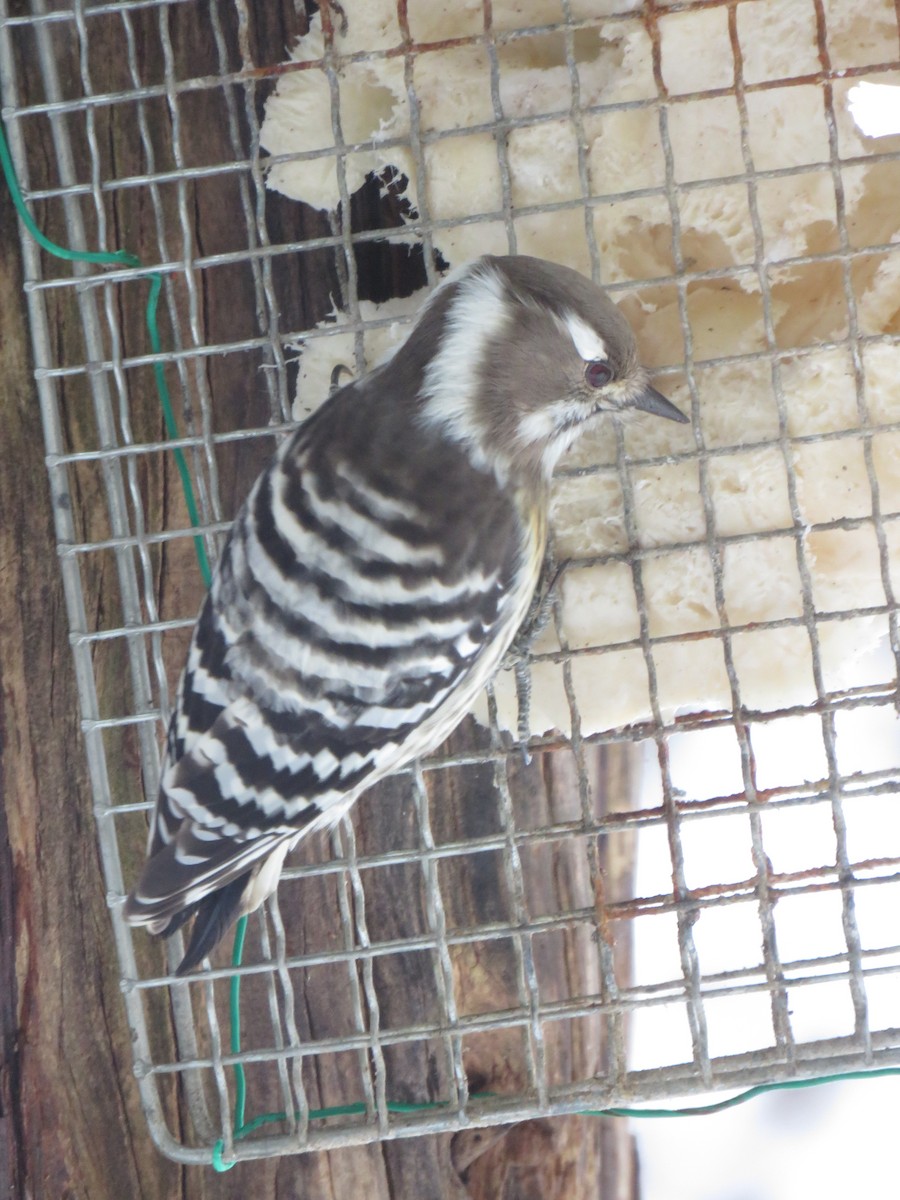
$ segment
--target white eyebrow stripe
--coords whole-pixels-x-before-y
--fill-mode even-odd
[[[605,343],[598,333],[580,317],[576,314],[570,312],[563,315],[562,322],[569,333],[580,356],[585,362],[602,361],[607,359],[608,355]]]

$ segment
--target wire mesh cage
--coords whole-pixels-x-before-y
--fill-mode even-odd
[[[154,1138],[169,1156],[191,1162],[282,1154],[898,1062],[900,852],[895,543],[900,529],[900,257],[900,139],[860,133],[847,103],[853,85],[899,81],[898,23],[894,4],[726,2],[462,4],[322,4],[320,8],[167,0],[1,3],[0,46],[4,122],[25,199],[45,232],[76,252],[128,248],[141,265],[61,264],[23,232],[27,301],[98,832],[141,1092]],[[401,333],[445,266],[486,251],[543,254],[592,274],[623,306],[662,388],[694,418],[691,432],[608,428],[559,468],[554,500],[556,554],[565,563],[553,626],[534,647],[531,763],[515,744],[515,708],[506,679],[437,755],[379,786],[338,830],[301,844],[269,909],[251,919],[245,959],[174,982],[172,953],[126,927],[120,907],[140,868],[165,716],[204,586],[195,551],[214,560],[223,533],[279,437],[323,397],[336,362],[360,370]],[[148,281],[161,285],[158,348],[143,323]],[[158,379],[176,396],[177,430],[165,429]],[[243,1021],[238,1038],[233,980],[239,979]]]

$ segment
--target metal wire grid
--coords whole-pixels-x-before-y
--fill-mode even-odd
[[[345,298],[360,367],[364,348],[354,247],[385,235],[336,219],[331,233],[286,246],[269,240],[257,108],[264,73],[250,56],[251,7],[204,6],[219,56],[218,74],[179,79],[169,25],[171,9],[196,7],[193,0],[51,7],[39,0],[12,15],[3,0],[0,44],[4,115],[17,167],[30,202],[62,203],[70,246],[115,248],[108,203],[118,193],[135,189],[149,198],[172,341],[163,355],[125,353],[117,295],[146,270],[57,270],[23,239],[28,298],[53,500],[98,825],[139,1080],[153,1135],[166,1153],[183,1161],[208,1161],[213,1141],[223,1138],[225,1157],[253,1157],[445,1130],[831,1070],[890,1064],[900,1060],[900,1035],[888,1013],[872,1018],[871,996],[900,969],[900,944],[869,945],[856,920],[860,898],[873,892],[889,902],[900,882],[900,852],[854,856],[848,841],[847,805],[898,793],[900,762],[847,769],[837,726],[843,715],[889,711],[896,701],[899,637],[887,535],[897,513],[882,509],[871,434],[900,428],[870,421],[865,386],[865,347],[897,338],[860,332],[851,273],[856,256],[896,252],[895,246],[852,247],[847,228],[831,66],[823,4],[815,3],[830,154],[827,162],[763,172],[755,170],[748,131],[747,93],[734,4],[729,5],[744,174],[677,184],[668,108],[703,96],[657,104],[667,186],[627,195],[666,196],[672,227],[675,274],[650,281],[676,287],[685,345],[684,372],[696,418],[701,371],[738,361],[767,363],[773,387],[789,499],[802,598],[802,617],[771,623],[794,626],[810,643],[817,703],[758,714],[743,707],[732,639],[745,630],[727,621],[722,549],[761,535],[719,536],[709,463],[730,448],[706,449],[698,419],[690,461],[697,461],[722,644],[733,709],[663,721],[657,694],[656,649],[671,639],[653,636],[644,603],[643,563],[660,551],[631,549],[626,556],[640,605],[639,647],[651,682],[652,724],[583,738],[572,664],[589,651],[570,650],[558,623],[561,651],[543,657],[560,663],[573,726],[569,739],[534,739],[535,748],[571,750],[573,790],[570,810],[529,824],[509,786],[507,745],[495,725],[484,748],[417,767],[400,784],[415,832],[404,845],[359,848],[360,826],[347,822],[335,833],[332,860],[309,861],[286,872],[295,888],[331,880],[341,922],[335,942],[297,953],[276,902],[258,928],[261,961],[243,968],[245,991],[268,1016],[267,1040],[226,1051],[224,968],[169,992],[178,1030],[178,1054],[159,1047],[151,1019],[172,980],[139,957],[118,912],[125,888],[119,854],[146,803],[123,791],[105,739],[122,730],[134,732],[146,795],[156,792],[160,717],[169,700],[165,639],[190,627],[191,616],[161,617],[154,554],[161,547],[187,545],[195,529],[151,526],[145,512],[141,467],[177,444],[191,455],[208,552],[229,522],[220,494],[219,455],[240,440],[269,439],[289,423],[287,355],[297,339],[330,335],[328,330],[284,330],[271,270],[279,257],[297,250],[332,249],[345,276]],[[880,615],[888,627],[893,663],[878,683],[838,693],[828,685],[790,449],[843,434],[790,437],[756,186],[760,179],[825,168],[834,180],[840,249],[786,260],[791,264],[838,263],[848,315],[847,338],[790,350],[792,357],[839,346],[851,354],[872,516],[817,524],[815,530],[873,527],[877,539],[885,604],[832,613],[832,620]],[[577,131],[582,198],[526,210],[524,215],[583,208],[591,264],[604,277],[591,219],[595,203],[584,148],[584,116],[572,36],[582,26],[565,3],[563,24],[496,32],[486,5],[484,34],[464,41],[487,46],[502,190],[502,211],[471,214],[471,222],[503,221],[511,252],[519,240],[504,136],[515,125],[567,117]],[[692,272],[682,251],[679,198],[686,190],[736,183],[747,185],[756,252],[753,264]],[[754,274],[761,292],[766,350],[722,359],[695,359],[688,300],[692,282]],[[498,47],[517,38],[563,32],[572,92],[571,109],[515,122],[502,113]],[[272,421],[249,429],[219,430],[205,365],[218,354],[257,355]],[[732,730],[740,781],[731,793],[689,799],[680,794],[669,751],[678,738],[707,736]],[[614,801],[600,814],[591,781],[591,746],[640,741],[649,747],[656,792],[644,808]],[[259,323],[243,337],[204,345],[201,282],[215,267],[248,264]],[[756,731],[794,716],[818,722],[825,769],[816,783],[785,773],[762,787]],[[236,177],[247,246],[215,255],[198,251],[188,185],[218,176]],[[501,1011],[461,1009],[455,969],[458,950],[508,942],[518,1003]],[[444,771],[492,775],[492,827],[480,833],[436,830],[428,780]],[[187,433],[173,443],[157,439],[132,422],[132,382],[157,361],[173,365],[186,402]],[[766,835],[776,814],[814,816],[824,804],[834,830],[834,862],[813,868],[775,871]],[[838,896],[843,943],[837,950],[783,955],[775,905],[823,894]],[[604,894],[601,850],[618,836],[637,836],[638,857],[655,831],[664,831],[671,886]],[[757,964],[710,971],[698,946],[698,920],[728,913],[753,904],[765,953]],[[295,992],[301,977],[320,969],[339,971],[353,998],[354,1029],[330,1036],[301,1035]],[[622,978],[609,934],[650,917],[671,920],[677,967],[670,977]],[[737,815],[749,825],[753,874],[696,884],[691,835],[714,817],[717,830]],[[367,911],[370,878],[396,870],[418,873],[425,926],[389,939],[372,933]],[[453,921],[449,868],[473,856],[496,858],[507,911],[467,929]],[[438,1048],[442,1107],[403,1113],[391,1111],[392,1053],[412,1045]],[[404,4],[399,5],[401,42],[393,52],[404,56],[420,204],[405,235],[422,241],[432,283],[434,235],[453,222],[430,219],[423,145],[441,136],[420,129],[412,71],[415,55]],[[391,956],[431,955],[435,998],[424,1019],[389,1020],[392,997],[377,985],[379,966]],[[475,1039],[518,1035],[522,1086],[506,1096],[471,1098],[466,1060]],[[234,153],[232,162],[194,164],[181,147],[184,98],[204,90],[217,96]],[[96,124],[99,109],[134,104],[147,170],[121,178],[103,176]],[[544,938],[600,928],[586,952],[594,984],[581,995],[550,995],[542,968]],[[687,1054],[636,1065],[626,1041],[626,1018],[670,1011],[687,1023]],[[287,1115],[278,1133],[234,1143],[230,1068],[238,1060],[251,1072],[258,1112],[266,1096]],[[713,1014],[717,1002],[759,998],[771,1014],[769,1040],[717,1054]],[[605,1039],[602,1073],[571,1079],[554,1073],[555,1031],[580,1023]],[[798,1036],[792,1014],[801,996],[832,984],[849,991],[853,1017],[824,1035]],[[578,853],[574,892],[555,912],[533,912],[530,873],[566,845]],[[130,86],[104,93],[93,86],[92,39],[101,21],[122,27]],[[104,643],[124,644],[133,695],[129,712],[106,712],[97,685],[94,656]],[[363,1103],[364,1114],[311,1121],[310,1080],[331,1062]],[[345,156],[369,147],[343,143],[339,64],[325,7],[329,50],[320,68],[329,81],[342,212],[350,213]],[[105,536],[80,537],[71,506],[76,471],[95,471],[109,523]],[[108,628],[88,618],[97,598],[85,593],[85,562],[95,554],[112,555],[120,596]],[[96,447],[71,449],[61,391],[70,380],[85,383],[96,426]],[[59,346],[48,323],[48,293],[62,288],[70,295],[84,336],[81,361]],[[159,83],[142,82],[134,21],[140,10],[155,12],[165,72]],[[618,463],[629,543],[638,546],[633,470],[660,460],[635,460],[620,431]],[[28,192],[29,157],[39,126],[52,140],[58,183]],[[37,52],[45,100],[22,104],[15,58],[24,38]],[[174,1079],[184,1088],[196,1134],[190,1145],[173,1136],[166,1086]],[[163,102],[171,166],[156,167],[158,136],[148,105]],[[58,63],[62,37],[78,45],[78,73],[63,86]],[[655,6],[648,4],[658,96],[664,97]],[[162,190],[177,189],[178,228],[167,226]],[[87,152],[88,180],[73,150],[73,127]],[[868,75],[898,67],[888,62],[858,70]]]

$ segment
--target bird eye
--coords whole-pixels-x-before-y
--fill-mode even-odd
[[[605,386],[612,380],[614,372],[608,363],[604,361],[593,361],[586,364],[585,371],[585,378],[587,382],[591,387],[598,388]]]

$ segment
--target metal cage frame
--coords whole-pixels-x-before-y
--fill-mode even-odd
[[[900,1023],[873,1019],[867,997],[874,980],[900,973],[900,944],[869,946],[856,920],[856,893],[900,883],[900,852],[855,860],[847,841],[848,809],[862,797],[898,795],[900,762],[849,772],[842,768],[836,717],[847,711],[893,711],[897,703],[900,633],[886,530],[900,513],[884,510],[872,454],[873,433],[900,429],[870,421],[863,347],[900,338],[860,331],[850,269],[859,254],[897,254],[896,244],[855,247],[848,236],[832,83],[851,74],[875,76],[900,69],[898,61],[836,71],[830,65],[823,1],[814,0],[823,68],[813,81],[822,91],[829,134],[829,160],[796,168],[831,172],[836,197],[839,249],[787,261],[839,263],[848,318],[847,337],[790,351],[790,355],[845,346],[853,364],[862,444],[872,499],[871,515],[816,526],[845,529],[869,522],[877,537],[885,604],[844,610],[828,619],[878,615],[886,620],[891,654],[882,683],[839,692],[828,689],[818,650],[820,620],[803,543],[806,529],[791,472],[790,446],[839,435],[790,436],[768,272],[755,184],[794,170],[757,171],[750,148],[746,96],[764,86],[743,83],[739,38],[733,38],[743,174],[678,184],[668,123],[670,107],[706,95],[669,97],[662,90],[656,42],[657,97],[604,107],[652,107],[658,114],[667,186],[637,194],[666,197],[671,219],[675,273],[651,283],[677,289],[689,393],[698,412],[697,370],[731,361],[762,362],[770,367],[792,517],[803,614],[781,622],[809,639],[818,702],[761,714],[743,705],[726,608],[716,510],[706,472],[717,452],[695,435],[707,535],[698,543],[710,557],[733,710],[663,719],[655,689],[654,637],[643,608],[636,646],[647,665],[654,720],[648,725],[581,737],[568,647],[560,625],[560,649],[538,657],[560,665],[572,712],[572,736],[532,739],[533,749],[570,751],[574,767],[572,812],[548,826],[523,827],[506,768],[514,751],[494,723],[483,751],[440,755],[404,775],[416,836],[408,846],[361,854],[351,820],[335,832],[331,861],[303,863],[286,872],[295,882],[327,876],[336,880],[342,945],[291,956],[277,900],[258,928],[263,958],[239,969],[241,979],[261,978],[271,1026],[271,1045],[228,1051],[222,992],[234,971],[224,966],[178,984],[167,970],[149,973],[119,912],[126,889],[119,840],[122,820],[150,808],[149,800],[123,799],[111,782],[106,733],[127,728],[137,740],[144,789],[153,797],[159,772],[157,738],[170,693],[162,639],[191,626],[191,617],[161,618],[152,555],[161,546],[202,536],[210,556],[229,520],[219,496],[219,453],[240,439],[270,438],[290,426],[287,367],[293,344],[331,331],[282,328],[271,262],[296,247],[271,243],[266,226],[265,157],[260,154],[258,101],[273,76],[251,60],[246,32],[254,20],[250,0],[233,0],[238,46],[228,45],[218,0],[208,7],[222,70],[218,77],[177,78],[167,14],[195,0],[124,0],[120,4],[32,0],[27,12],[0,0],[0,62],[4,122],[27,203],[61,207],[71,248],[117,248],[109,217],[110,194],[133,188],[147,196],[157,241],[158,263],[100,271],[81,262],[58,272],[23,231],[22,246],[38,393],[96,818],[140,1089],[153,1138],[175,1160],[207,1164],[216,1144],[227,1161],[453,1130],[817,1074],[900,1064]],[[693,272],[682,251],[679,195],[694,188],[736,183],[747,186],[756,254],[748,265]],[[696,360],[688,309],[689,284],[746,272],[759,282],[766,347],[724,360]],[[521,37],[563,32],[573,97],[569,110],[532,119],[569,118],[583,146],[585,114],[572,47],[573,32],[605,18],[574,18],[563,0],[565,19],[556,25],[495,32],[487,5],[484,33],[467,40],[488,50],[502,193],[500,212],[474,213],[466,221],[503,221],[511,251],[518,241],[504,136],[513,125],[500,104],[498,47]],[[819,781],[789,779],[770,789],[758,785],[753,726],[791,716],[813,716],[819,723],[826,770]],[[642,835],[664,829],[672,870],[669,891],[600,900],[599,838]],[[672,736],[707,730],[732,730],[740,761],[741,791],[706,798],[683,798],[669,766]],[[210,355],[258,353],[272,420],[261,428],[217,431],[203,364]],[[441,840],[434,831],[426,777],[430,770],[491,769],[495,826],[485,834]],[[508,939],[517,976],[515,1009],[467,1014],[459,1010],[454,971],[455,948],[488,939]],[[442,863],[476,854],[496,854],[508,897],[507,917],[469,931],[448,921]],[[684,830],[691,822],[745,816],[754,876],[697,887],[685,873]],[[185,184],[220,172],[237,176],[248,245],[244,253],[204,255],[196,246]],[[658,784],[658,803],[597,812],[586,756],[589,746],[645,743]],[[680,973],[665,981],[622,980],[602,925],[651,914],[671,916]],[[258,310],[258,327],[228,344],[204,345],[200,309],[202,275],[227,261],[249,264]],[[367,927],[365,874],[399,866],[420,871],[428,929],[395,942],[378,942]],[[182,448],[194,468],[201,518],[198,527],[150,527],[142,496],[140,460]],[[437,1014],[397,1029],[384,1026],[374,965],[381,955],[423,953],[432,957]],[[340,1037],[303,1039],[295,1018],[295,973],[326,965],[345,970],[355,1002],[355,1030]],[[768,864],[764,812],[810,813],[821,804],[834,826],[834,861],[806,871],[778,873]],[[755,905],[764,958],[753,966],[707,973],[694,938],[699,914],[745,902]],[[575,924],[588,930],[596,950],[597,987],[593,995],[547,1000],[535,955],[536,938]],[[824,893],[839,897],[844,944],[838,952],[781,957],[776,934],[776,905],[786,897]],[[164,363],[196,401],[188,431],[173,442],[131,425],[130,378]],[[464,1058],[467,1038],[500,1030],[520,1033],[525,1087],[515,1095],[471,1096]],[[391,1101],[386,1052],[417,1040],[439,1045],[448,1089],[440,1102],[399,1110]],[[553,915],[529,912],[526,859],[567,838],[582,857],[579,902]],[[116,295],[160,274],[173,345],[159,353],[124,353]],[[196,166],[185,159],[179,143],[182,96],[198,89],[217,95],[235,152],[232,163]],[[689,1059],[634,1068],[625,1028],[631,1013],[673,1005],[688,1023]],[[771,1042],[726,1055],[711,1050],[707,1014],[711,1000],[761,995],[771,1012]],[[548,1028],[580,1019],[604,1025],[606,1073],[557,1083],[548,1076]],[[95,122],[99,106],[134,104],[146,159],[143,175],[103,179]],[[287,1115],[278,1132],[234,1140],[231,1068],[267,1070]],[[346,1052],[360,1071],[360,1112],[315,1117],[303,1064]],[[346,276],[347,323],[362,367],[365,322],[359,308],[354,247],[383,238],[386,230],[355,230],[347,216],[296,249],[331,249]],[[853,1020],[835,1036],[799,1038],[792,1029],[791,999],[799,989],[831,983],[848,989]],[[133,87],[121,93],[95,91],[89,51],[95,21],[120,24]],[[109,552],[115,565],[121,619],[108,628],[96,628],[82,570],[84,556]],[[131,711],[109,715],[98,694],[94,654],[109,641],[124,645],[132,693]],[[73,517],[74,470],[92,472],[105,499],[108,536],[84,543]],[[632,468],[649,465],[630,456],[620,433],[617,471],[623,490],[631,569],[639,602],[643,600],[641,564],[656,552],[638,549]],[[75,378],[88,390],[97,432],[95,449],[71,449],[61,389]],[[334,144],[344,214],[351,210],[344,160],[367,146],[344,144],[339,114],[341,58],[331,45],[321,65],[332,93]],[[142,82],[133,19],[138,9],[155,11],[166,75],[157,83]],[[417,48],[400,3],[401,44],[381,54],[403,55],[411,105],[411,146],[421,181],[427,176],[423,147],[434,137],[419,128],[412,71]],[[83,361],[67,357],[48,321],[48,294],[64,289],[80,321]],[[169,995],[178,1035],[178,1057],[159,1057],[147,1016],[154,995]],[[14,49],[24,37],[33,38],[45,99],[22,105]],[[172,1134],[160,1089],[180,1080],[197,1137],[188,1145]],[[584,209],[593,273],[602,281],[602,265],[590,218],[594,197],[582,148],[580,199],[533,210]],[[58,182],[31,190],[29,162],[36,127],[47,131]],[[424,200],[402,233],[424,245],[428,280],[434,283],[434,222]],[[158,169],[146,104],[165,103],[173,168]],[[173,255],[160,201],[161,187],[177,188],[182,255]],[[76,38],[80,68],[75,81],[60,78],[55,35]],[[647,5],[654,24],[668,12],[725,5],[734,29],[735,0]],[[73,124],[90,162],[77,161]],[[176,277],[186,291],[182,310],[171,288]],[[621,19],[643,19],[626,5]]]

